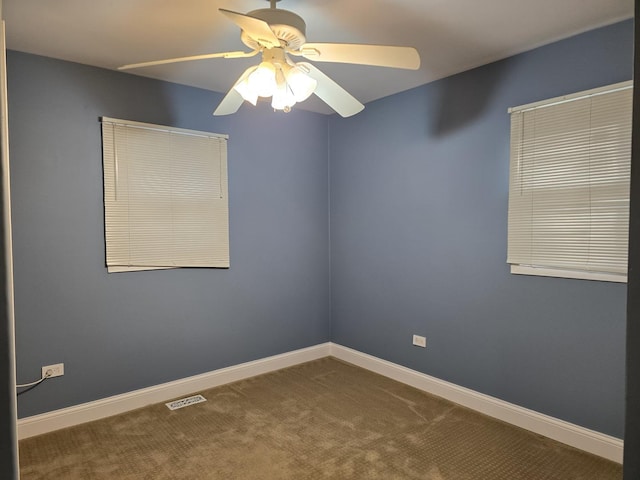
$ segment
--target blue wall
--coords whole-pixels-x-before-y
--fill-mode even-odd
[[[65,376],[42,385],[19,397],[19,417],[28,416],[328,341],[329,337],[329,309],[327,116],[300,111],[275,115],[269,108],[247,109],[231,117],[214,117],[210,114],[222,97],[217,93],[10,51],[8,59],[8,74],[15,278],[18,380],[24,382],[39,378],[41,365],[65,363]],[[193,269],[117,274],[106,274],[104,255],[103,198],[100,115],[229,134],[230,270]]]
[[[632,79],[633,23],[629,21],[591,32],[368,104],[364,112],[350,119],[330,118],[330,171],[332,279],[332,340],[454,383],[617,437],[623,436],[624,411],[625,284],[510,275],[506,261],[509,151],[509,107]],[[412,333],[427,336],[427,350],[411,345]]]

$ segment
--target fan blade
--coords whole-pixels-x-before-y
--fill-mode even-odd
[[[312,61],[325,62],[347,63],[387,67],[417,70],[420,66],[420,57],[416,49],[412,47],[384,46],[380,45],[325,43],[306,43],[297,51],[289,52],[295,55],[300,55]]]
[[[363,110],[364,106],[355,98],[334,81],[319,70],[313,65],[306,62],[301,62],[296,64],[304,70],[309,76],[317,81],[317,86],[314,92],[317,96],[343,117],[348,117],[356,114]]]
[[[241,28],[247,35],[260,44],[268,48],[281,47],[280,42],[271,29],[268,23],[260,19],[236,12],[224,9],[219,9],[219,11]]]
[[[180,57],[168,59],[131,64],[118,67],[118,70],[124,70],[159,65],[181,62],[216,58],[242,58],[256,56],[260,52],[257,50],[251,52],[245,52],[239,51],[216,53],[184,57]]]
[[[214,116],[219,116],[232,114],[236,112],[242,104],[244,100],[240,93],[234,88],[239,84],[255,69],[255,65],[245,70],[238,80],[234,84],[213,113]]]
[[[214,116],[222,116],[231,114],[236,113],[244,101],[243,97],[234,89],[236,88],[231,88],[213,113]]]

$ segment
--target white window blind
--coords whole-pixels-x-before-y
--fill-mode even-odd
[[[227,136],[134,122],[102,117],[106,253],[106,261],[109,272],[184,267],[229,267],[227,175]]]
[[[512,264],[512,273],[526,273],[579,278],[587,278],[626,281],[627,264],[632,104],[631,81],[600,89],[511,109],[511,147],[507,262]],[[592,272],[593,277],[581,272]]]

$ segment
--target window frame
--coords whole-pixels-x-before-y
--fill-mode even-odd
[[[633,81],[626,81],[577,93],[509,108],[510,120],[512,131],[510,141],[509,209],[509,218],[512,213],[512,200],[514,157],[514,153],[517,149],[514,145],[513,131],[514,125],[514,113],[520,114],[525,112],[598,96],[628,90],[633,88]],[[511,249],[509,247],[507,262],[510,266],[510,273],[518,275],[529,275],[592,280],[624,283],[628,280],[626,273],[609,272],[594,270],[582,270],[550,265],[538,265],[514,262],[510,261]],[[508,244],[511,248],[512,226],[510,217],[508,228]],[[518,152],[517,156],[520,160],[522,154]],[[523,136],[518,139],[524,143]],[[589,130],[591,136],[592,132],[590,123]],[[629,134],[629,149],[631,139]],[[524,126],[524,120],[521,121]]]
[[[198,268],[229,268],[229,224],[228,201],[227,146],[228,135],[105,117],[101,117],[103,169],[105,244],[105,263],[109,273],[191,267]]]

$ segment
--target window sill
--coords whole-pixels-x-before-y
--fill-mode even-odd
[[[627,283],[627,275],[621,274],[583,271],[567,270],[539,267],[520,265],[511,265],[511,274],[522,275],[529,275],[549,277],[567,278],[622,283]]]

